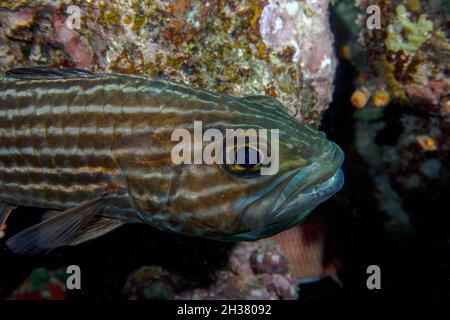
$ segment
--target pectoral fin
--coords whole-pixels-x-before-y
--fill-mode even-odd
[[[87,241],[94,239],[110,232],[124,225],[125,222],[115,219],[104,217],[96,217],[91,221],[75,236],[68,241],[65,245],[74,246]]]
[[[79,237],[81,231],[88,226],[97,214],[101,212],[104,207],[109,195],[105,193],[91,200],[85,202],[77,207],[71,208],[56,215],[40,223],[22,231],[8,240],[7,245],[13,252],[33,255],[36,254],[45,254],[58,247],[71,244],[75,238]]]
[[[11,213],[16,207],[10,205],[2,202],[0,202],[0,239],[2,239],[4,237],[6,228],[6,222],[8,218]]]
[[[54,217],[64,212],[65,211],[49,210],[47,211],[42,215],[41,220],[44,221]]]
[[[64,245],[74,246],[87,241],[94,239],[110,232],[122,226],[127,223],[120,220],[115,219],[101,216],[96,216],[85,226],[69,241]],[[42,217],[42,221],[47,220],[63,213],[63,211],[48,210]]]

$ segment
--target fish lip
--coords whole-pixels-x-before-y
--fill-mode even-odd
[[[299,195],[285,204],[278,212],[274,211],[271,216],[266,222],[263,227],[248,234],[247,237],[251,239],[256,239],[270,236],[293,226],[303,221],[316,206],[330,198],[340,190],[344,183],[344,178],[342,169],[339,168],[331,177],[321,183],[309,188],[298,194]],[[299,196],[316,196],[314,205],[307,209],[301,208],[301,204],[295,203]],[[324,193],[317,197],[315,194],[316,190],[326,190]]]
[[[298,196],[308,197],[309,196],[314,196],[318,197],[317,205],[325,201],[335,194],[343,187],[344,181],[344,177],[342,169],[338,169],[334,175],[319,184],[312,187],[306,189],[301,192]],[[296,208],[295,204],[298,197],[293,198],[278,214],[282,216],[285,212]]]
[[[313,190],[319,190],[332,181],[333,178],[336,178],[340,170],[340,177],[343,177],[341,167],[344,159],[344,155],[341,149],[334,142],[330,142],[324,153],[311,164],[308,166],[303,168],[296,173],[294,175],[283,189],[278,199],[273,207],[271,217],[267,220],[269,222],[277,217],[283,209],[289,205],[296,197]],[[340,186],[333,194],[337,192],[342,187],[342,183]]]
[[[325,201],[331,197],[341,189],[344,183],[344,178],[342,169],[339,168],[334,175],[322,183],[311,188],[310,189],[318,188],[317,189],[329,187],[326,193],[320,197],[319,201],[317,201],[313,207],[306,210],[302,210],[297,205],[296,207],[295,199],[291,201],[285,206],[273,217],[267,220],[263,226],[255,230],[236,235],[235,235],[234,240],[243,241],[250,241],[271,236],[289,228],[301,222],[307,217],[314,207]],[[290,215],[291,219],[286,219],[289,221],[284,221],[287,214]],[[305,191],[314,191],[312,190],[306,189]]]

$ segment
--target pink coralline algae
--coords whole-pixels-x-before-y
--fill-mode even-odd
[[[217,271],[214,277],[214,281],[209,285],[201,285],[170,272],[158,266],[145,266],[133,272],[129,277],[123,291],[124,296],[129,299],[179,299],[183,300],[192,299],[277,299],[298,299],[298,289],[296,281],[289,273],[287,261],[276,242],[269,240],[261,240],[253,243],[244,243],[236,245],[231,252],[226,267]]]
[[[92,67],[94,62],[94,56],[88,40],[77,31],[78,30],[68,28],[68,27],[61,17],[57,16],[52,16],[51,19],[56,33],[53,39],[49,37],[49,40],[57,46],[61,46],[64,52],[68,55],[75,66],[79,68],[83,68],[87,69]]]
[[[288,46],[294,49],[292,60],[302,75],[302,79],[309,85],[313,87],[318,99],[316,106],[329,103],[332,98],[332,91],[331,90],[336,63],[332,45],[334,40],[328,22],[328,0],[308,1],[276,0],[270,0],[263,10],[260,21],[260,30],[264,43],[269,47],[273,48],[277,52],[282,52]],[[310,28],[307,26],[315,26]]]
[[[251,265],[253,270],[255,274],[268,273],[278,273],[282,274],[288,272],[288,262],[281,251],[279,247],[274,245],[268,244],[264,244],[255,250],[254,250],[250,258]]]

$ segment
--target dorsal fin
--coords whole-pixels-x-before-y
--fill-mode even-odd
[[[6,72],[6,77],[11,78],[25,80],[55,79],[80,78],[93,78],[98,77],[98,75],[90,71],[74,68],[54,68],[37,66],[33,67],[20,68],[12,69]]]
[[[259,95],[261,96],[254,95],[256,96],[249,96],[242,98],[245,100],[254,103],[259,104],[272,106],[277,108],[285,112],[286,113],[288,113],[286,108],[285,108],[281,102],[280,102],[275,98],[271,96],[263,95]]]

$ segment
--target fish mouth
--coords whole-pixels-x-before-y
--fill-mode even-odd
[[[330,142],[329,146],[326,151],[315,161],[310,165],[297,171],[283,189],[272,210],[272,214],[269,219],[275,220],[277,216],[284,212],[285,207],[292,207],[292,205],[299,202],[299,198],[314,196],[319,199],[325,199],[322,202],[338,191],[343,186],[343,174],[340,168],[343,161],[343,151],[335,144]]]
[[[331,197],[341,189],[344,183],[344,178],[342,170],[338,169],[334,175],[325,181],[300,192],[296,192],[292,199],[283,204],[280,208],[274,210],[271,215],[267,220],[263,227],[256,231],[252,232],[254,236],[258,238],[267,237],[273,235],[297,224],[304,220],[311,212],[314,208]]]
[[[330,198],[341,189],[344,183],[344,177],[341,167],[344,156],[342,150],[335,144],[330,142],[329,146],[321,156],[309,166],[294,171],[277,193],[278,197],[275,200],[270,211],[266,216],[263,223],[259,228],[240,235],[240,239],[253,240],[273,235],[299,223],[306,218],[309,214],[316,206]]]
[[[281,222],[287,219],[290,220],[297,219],[296,223],[300,222],[306,215],[302,217],[301,213],[305,212],[307,214],[319,204],[327,200],[341,189],[344,183],[344,176],[342,170],[338,169],[335,174],[323,182],[308,188],[304,190],[295,192],[290,198],[292,200],[288,200],[279,207],[274,209],[273,213],[267,222],[267,225],[277,224],[277,222]]]

